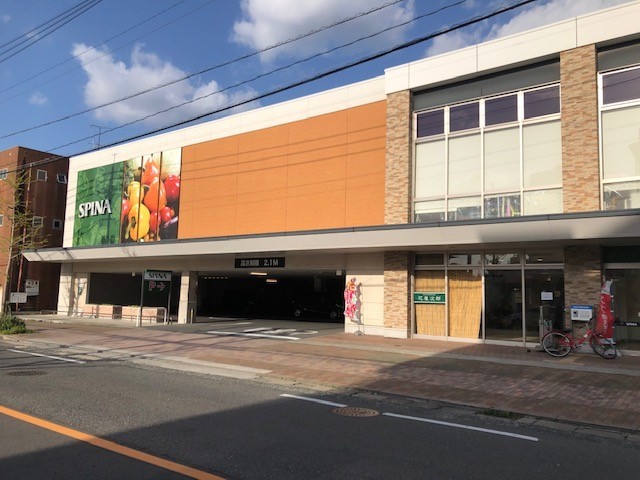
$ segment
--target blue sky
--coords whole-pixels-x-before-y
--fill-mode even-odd
[[[282,87],[389,47],[518,2],[514,0],[407,0],[396,2],[389,0],[192,0],[105,0],[44,38],[29,33],[44,22],[79,4],[81,0],[4,0],[0,2],[0,46],[14,39],[38,38],[37,42],[8,59],[3,53],[7,47],[0,47],[0,137],[0,151],[18,145],[70,156],[94,148],[98,141],[103,145],[192,118]],[[539,0],[525,7],[317,81],[273,96],[250,102],[237,109],[251,109],[384,74],[385,68],[619,4],[623,0]],[[233,60],[386,4],[385,8],[240,61]],[[75,114],[223,63],[227,65],[150,92],[79,115]],[[17,134],[12,133],[69,116],[66,120]],[[387,32],[342,48],[348,43],[388,28]],[[442,12],[427,15],[441,8]]]

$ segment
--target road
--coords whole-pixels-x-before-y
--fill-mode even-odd
[[[361,392],[336,392],[301,390],[288,383],[277,384],[177,371],[56,350],[17,349],[14,344],[0,342],[0,479],[66,479],[220,478],[233,479],[358,479],[365,478],[442,479],[635,478],[640,467],[640,444],[610,433],[583,435],[563,429],[561,425],[544,428],[484,414],[469,408]]]

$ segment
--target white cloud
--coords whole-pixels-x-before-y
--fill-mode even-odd
[[[93,49],[83,44],[74,44],[72,54],[77,55],[88,78],[84,88],[84,98],[86,105],[92,108],[183,77],[186,73],[153,53],[145,52],[142,45],[136,45],[131,54],[130,64],[117,60],[107,50]],[[249,98],[254,92],[249,89],[229,94],[223,92],[195,101],[199,97],[217,92],[220,88],[214,80],[198,86],[189,79],[95,110],[94,115],[98,120],[120,123],[130,122],[169,108],[188,102],[192,102],[158,115],[145,119],[143,123],[150,126],[163,126],[190,118]],[[256,107],[254,103],[234,110],[236,111]]]
[[[40,92],[34,92],[30,97],[28,101],[29,104],[38,106],[47,104],[48,103],[48,99],[45,95]]]
[[[550,0],[550,1],[527,8],[514,16],[506,22],[500,24],[499,20],[488,28],[484,26],[458,31],[436,38],[427,50],[426,55],[431,56],[489,40],[510,35],[577,16],[590,12],[628,2],[628,0]]]
[[[389,0],[317,0],[311,1],[289,0],[242,0],[241,4],[243,19],[234,24],[232,39],[253,49],[262,49],[279,42],[288,40],[310,31],[385,4]],[[259,56],[263,62],[273,61],[277,56],[303,57],[379,31],[412,18],[414,13],[414,1],[410,1],[391,6],[305,38],[263,53]],[[360,50],[374,50],[400,41],[407,27],[399,28],[365,41],[365,45],[359,47]]]

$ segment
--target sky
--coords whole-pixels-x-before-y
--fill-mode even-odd
[[[19,145],[62,155],[71,156],[200,117],[185,125],[198,123],[379,76],[387,68],[628,2],[624,0],[540,0],[453,32],[274,95],[268,93],[401,44],[515,4],[519,0],[313,0],[73,0],[0,0],[0,151]],[[65,23],[58,16],[76,7],[88,8]]]

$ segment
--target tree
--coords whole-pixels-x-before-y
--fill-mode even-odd
[[[18,291],[23,280],[23,273],[25,266],[25,260],[22,253],[26,250],[35,249],[47,246],[47,238],[42,233],[43,221],[42,217],[36,217],[30,208],[29,201],[29,192],[32,181],[32,168],[19,168],[14,172],[8,172],[1,187],[2,191],[0,197],[0,213],[3,217],[4,234],[0,236],[0,253],[6,260],[4,287],[2,298],[2,312],[8,307],[9,293],[14,287]]]

